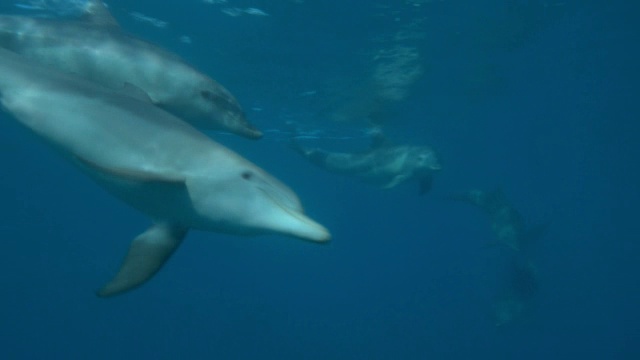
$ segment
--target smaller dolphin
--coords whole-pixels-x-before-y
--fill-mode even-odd
[[[519,251],[541,236],[545,229],[545,226],[536,226],[529,229],[525,225],[522,215],[510,204],[501,190],[499,189],[489,192],[478,190],[472,190],[459,194],[451,196],[451,199],[466,202],[476,206],[483,210],[490,218],[492,229],[496,238],[496,243],[504,245],[512,250]]]
[[[330,152],[316,148],[305,148],[293,141],[292,148],[312,163],[330,172],[353,176],[384,189],[390,189],[402,183],[414,180],[419,182],[421,195],[427,192],[432,188],[433,174],[442,168],[435,152],[432,148],[427,146],[389,145],[381,133],[373,133],[371,148],[367,151],[356,153],[348,153]]]
[[[120,270],[110,282],[97,293],[101,296],[113,296],[142,285],[158,271],[178,247],[190,229],[248,235],[281,234],[317,242],[329,241],[330,235],[328,230],[304,214],[299,198],[291,189],[260,168],[169,113],[142,99],[137,99],[78,77],[41,66],[6,50],[0,48],[0,108],[51,146],[111,194],[148,216],[153,222],[152,226],[134,239]]]
[[[244,112],[235,97],[222,85],[186,63],[177,56],[161,48],[131,36],[124,32],[102,2],[98,0],[89,0],[84,16],[76,21],[46,19],[21,16],[0,16],[0,46],[44,65],[79,76],[104,86],[129,92],[133,97],[147,97],[155,104],[197,127],[204,129],[224,130],[247,138],[256,139],[262,137],[262,133],[247,121]]]

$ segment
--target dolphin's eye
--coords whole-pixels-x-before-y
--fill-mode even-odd
[[[211,91],[206,90],[202,90],[200,93],[202,97],[209,100],[213,100],[215,96],[214,95]]]
[[[243,179],[248,180],[250,180],[252,178],[253,174],[252,172],[248,171],[243,171],[241,175]]]

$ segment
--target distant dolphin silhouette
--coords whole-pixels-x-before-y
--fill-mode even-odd
[[[501,327],[512,324],[521,319],[530,311],[532,306],[539,291],[539,286],[537,272],[534,266],[531,262],[520,259],[513,259],[508,266],[505,286],[502,290],[500,295],[494,303],[493,310],[495,325]]]
[[[73,74],[118,90],[129,83],[142,90],[136,90],[147,95],[153,103],[200,128],[224,130],[249,138],[260,138],[263,133],[247,122],[242,109],[233,95],[224,87],[209,77],[190,66],[176,56],[158,47],[133,37],[122,31],[118,24],[101,1],[91,0],[87,5],[84,17],[76,21],[66,21],[16,16],[0,16],[0,46],[29,58],[39,63]]]
[[[312,163],[330,172],[353,176],[384,189],[389,189],[407,181],[416,180],[420,183],[420,193],[423,194],[431,190],[433,174],[442,168],[434,150],[427,146],[389,145],[382,133],[374,133],[371,148],[367,151],[355,153],[348,153],[330,152],[316,148],[304,148],[298,143],[292,140],[292,148]]]
[[[324,227],[304,215],[299,199],[292,190],[249,161],[214,141],[191,126],[142,98],[138,99],[98,85],[75,76],[36,65],[24,58],[0,48],[0,104],[3,109],[57,150],[109,192],[150,217],[154,223],[148,230],[134,239],[122,266],[116,276],[97,293],[101,296],[112,296],[139,286],[153,276],[181,243],[189,229],[242,234],[277,233],[319,242],[327,241],[331,236]]]
[[[491,222],[491,226],[496,238],[496,243],[504,245],[516,251],[520,251],[541,235],[547,228],[541,225],[530,228],[526,228],[522,215],[510,204],[501,190],[498,189],[490,192],[479,190],[472,190],[459,194],[453,195],[451,199],[467,202],[480,208],[489,216]]]

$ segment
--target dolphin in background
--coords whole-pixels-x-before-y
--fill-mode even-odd
[[[476,206],[484,211],[488,216],[491,222],[491,227],[495,235],[497,244],[501,244],[515,251],[522,251],[543,234],[546,230],[546,226],[542,225],[527,228],[521,214],[507,199],[502,190],[498,189],[493,191],[472,190],[451,196],[451,199],[465,202]]]
[[[0,107],[56,150],[110,193],[151,218],[154,225],[134,239],[118,274],[98,292],[98,296],[112,296],[140,286],[156,273],[179,246],[189,229],[250,235],[263,234],[282,234],[316,242],[326,242],[330,237],[328,230],[305,215],[299,199],[291,189],[241,156],[214,141],[185,122],[152,104],[144,97],[136,98],[72,75],[43,67],[4,49],[0,49]]]
[[[247,138],[256,139],[262,137],[262,132],[250,124],[236,98],[222,85],[187,64],[177,56],[161,48],[126,34],[101,1],[92,0],[87,3],[84,16],[76,21],[35,18],[23,16],[0,16],[0,47],[13,51],[41,64],[76,75],[114,89],[130,88],[129,93],[145,93],[153,103],[197,127],[204,129],[224,130]]]
[[[539,290],[538,273],[531,259],[535,242],[547,231],[547,224],[527,227],[522,215],[508,200],[501,189],[486,191],[474,189],[451,196],[452,200],[462,201],[473,205],[479,208],[489,217],[496,244],[511,250],[504,253],[508,256],[505,270],[499,291],[492,305],[492,314],[495,326],[501,328],[520,322],[531,315]]]
[[[521,320],[531,312],[537,296],[539,292],[539,284],[537,271],[535,267],[531,262],[520,259],[513,259],[508,266],[507,271],[502,290],[493,305],[493,314],[496,327],[502,327],[513,324]]]
[[[431,190],[434,172],[441,170],[441,166],[435,151],[429,146],[389,145],[382,133],[378,131],[372,134],[372,143],[370,149],[362,152],[350,153],[331,152],[317,148],[305,148],[292,139],[292,147],[295,151],[314,164],[330,172],[352,176],[384,189],[390,189],[402,183],[414,180],[418,180],[421,195]]]

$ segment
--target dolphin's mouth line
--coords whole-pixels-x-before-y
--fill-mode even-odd
[[[327,241],[331,238],[330,233],[323,226],[304,214],[302,207],[298,210],[285,205],[273,197],[269,192],[262,188],[257,188],[261,191],[281,209],[300,223],[289,228],[289,234],[301,239],[316,242],[323,243]],[[308,227],[305,229],[300,227]]]
[[[285,205],[280,201],[276,199],[264,189],[260,187],[257,188],[261,191],[270,199],[280,208],[285,212],[297,220],[306,225],[314,229],[319,230],[323,232],[327,231],[322,225],[316,222],[304,214],[302,206],[299,210],[295,210]],[[302,236],[298,234],[297,236],[307,240],[318,241],[322,242],[327,241],[329,237],[322,240],[318,240],[313,238],[313,236]]]
[[[300,215],[301,211],[294,211],[285,205],[280,201],[278,200],[267,191],[264,189],[260,187],[257,188],[264,193],[267,197],[281,209],[290,215],[291,215],[300,220],[305,220],[307,223],[306,219],[301,218]],[[306,218],[306,216],[303,217]]]

